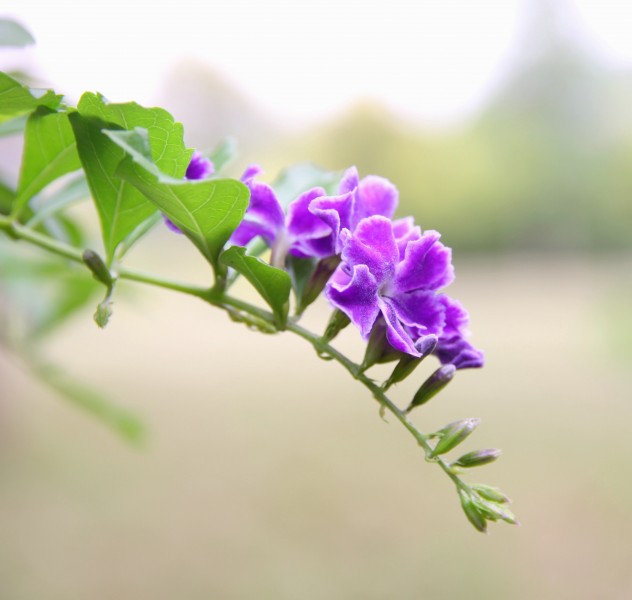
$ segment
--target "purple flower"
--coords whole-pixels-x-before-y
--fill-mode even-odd
[[[459,302],[445,295],[440,295],[439,300],[445,308],[445,325],[434,353],[438,357],[442,364],[452,364],[458,369],[483,367],[484,362],[484,354],[469,343],[466,338],[469,334],[467,328],[469,317],[467,312]]]
[[[340,254],[342,247],[341,233],[345,230],[353,232],[363,218],[375,215],[380,215],[390,219],[393,215],[397,206],[399,197],[397,188],[385,178],[372,175],[367,176],[360,181],[356,167],[351,167],[345,173],[340,183],[338,196],[320,198],[311,203],[309,208],[312,213],[318,216],[329,225],[333,233],[331,254]]]
[[[363,338],[367,340],[378,317],[382,317],[386,324],[386,335],[389,342],[396,350],[415,356],[421,356],[415,345],[419,338],[429,334],[440,335],[444,329],[446,310],[436,291],[450,284],[454,277],[451,261],[451,251],[439,242],[439,234],[433,230],[422,233],[408,220],[392,223],[388,217],[375,215],[361,220],[352,234],[347,228],[341,231],[342,263],[328,284],[326,293],[331,303],[344,312],[359,329]]]
[[[206,158],[196,150],[192,156],[186,171],[185,178],[189,180],[198,180],[207,178],[214,173],[214,167],[213,163],[210,159]]]
[[[249,188],[251,193],[249,206],[242,222],[230,238],[231,243],[243,246],[257,236],[261,236],[272,249],[271,264],[281,267],[288,252],[295,256],[323,258],[331,255],[332,241],[332,230],[326,223],[308,209],[310,204],[316,199],[327,195],[322,187],[315,187],[305,192],[289,204],[286,215],[274,191],[269,185],[254,180],[261,171],[259,167],[252,165],[245,170],[242,180]]]
[[[210,159],[206,158],[200,153],[198,151],[194,151],[185,174],[185,179],[190,180],[198,180],[207,178],[214,173],[214,167],[213,163]],[[163,218],[166,226],[173,232],[181,234],[181,230],[167,217],[163,213]]]

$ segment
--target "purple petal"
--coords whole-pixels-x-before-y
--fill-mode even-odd
[[[314,188],[302,194],[295,200],[289,204],[286,222],[286,227],[290,237],[290,251],[297,256],[323,258],[335,254],[334,240],[331,228],[320,218],[309,210],[310,203],[326,194],[325,190],[321,188]]]
[[[252,164],[247,166],[244,172],[240,178],[242,182],[247,183],[247,182],[263,172],[263,170],[258,164]]]
[[[400,321],[410,329],[415,340],[420,337],[431,334],[439,335],[443,332],[446,319],[446,311],[445,306],[438,295],[434,292],[418,290],[410,293],[400,294],[393,298],[388,298]]]
[[[404,259],[397,266],[397,271],[393,287],[400,293],[421,289],[428,290],[437,290],[450,284],[454,279],[454,272],[451,262],[451,250],[439,242],[440,234],[430,230],[424,233],[420,239],[410,241],[406,246]]]
[[[355,229],[361,220],[367,217],[375,215],[380,215],[390,219],[393,215],[397,206],[399,194],[397,188],[389,181],[382,177],[370,175],[362,179],[359,183],[356,194],[353,209],[351,221],[351,231]]]
[[[466,339],[469,334],[467,327],[469,318],[467,312],[459,302],[445,295],[441,295],[438,300],[445,306],[446,322],[443,333],[440,335],[435,354],[443,364],[452,364],[458,369],[483,367],[484,362],[484,353],[477,349]]]
[[[345,313],[360,330],[361,334],[364,339],[368,338],[379,312],[378,301],[378,284],[366,265],[359,265],[354,267],[350,280],[344,287],[338,284],[340,275],[334,275],[327,285],[326,294],[331,304]]]
[[[390,279],[393,275],[399,258],[397,246],[392,229],[392,224],[390,220],[381,216],[372,216],[362,221],[347,241],[342,251],[342,261],[351,267],[357,265],[366,265],[380,286]]]
[[[339,237],[342,230],[350,227],[350,222],[354,192],[349,192],[338,196],[324,196],[313,200],[309,206],[309,211],[320,219],[330,228],[335,245],[334,252],[337,254],[341,252],[342,246]]]
[[[396,309],[388,298],[381,298],[379,301],[379,306],[386,323],[386,335],[389,342],[396,350],[418,357],[422,355],[415,347],[414,342],[399,319]]]
[[[422,235],[420,227],[414,225],[414,221],[413,217],[406,217],[393,222],[393,232],[396,239],[399,251],[400,261],[405,257],[405,248],[410,241],[420,239]]]
[[[164,214],[162,214],[163,220],[165,224],[169,230],[175,233],[181,234],[183,233],[168,217]]]
[[[205,157],[199,152],[195,151],[192,156],[186,171],[185,178],[189,180],[198,180],[207,178],[214,173],[214,166],[211,160]]]
[[[341,181],[339,185],[339,194],[343,195],[353,191],[358,187],[359,183],[359,177],[357,169],[354,165],[345,171]]]
[[[234,244],[236,239],[241,239],[240,245],[247,243],[257,235],[263,237],[268,245],[272,245],[279,233],[285,226],[285,216],[272,188],[266,184],[249,179],[246,183],[251,193],[250,201],[244,219],[232,236],[231,240]]]

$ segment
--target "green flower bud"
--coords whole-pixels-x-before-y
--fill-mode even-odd
[[[393,349],[386,337],[386,327],[383,321],[379,320],[374,326],[368,341],[363,361],[360,368],[362,373],[372,366],[378,363],[382,363],[397,359],[401,357],[402,353]]]
[[[483,498],[490,501],[497,503],[510,503],[511,501],[506,495],[497,488],[483,484],[477,484],[470,487],[479,494]]]
[[[303,311],[318,298],[328,281],[340,262],[340,256],[332,256],[319,260],[307,281],[306,281],[298,300],[298,314],[302,314]]]
[[[502,520],[510,524],[519,524],[514,514],[505,506],[501,506],[495,502],[477,499],[472,501],[480,513],[487,519],[495,522],[499,520]]]
[[[472,525],[480,532],[485,533],[487,529],[487,524],[484,515],[474,503],[472,499],[466,492],[459,490],[459,494],[462,508],[466,516]]]
[[[350,324],[350,319],[345,313],[337,309],[332,314],[321,339],[323,342],[328,343],[336,337],[340,331]]]
[[[409,376],[423,360],[427,356],[435,349],[438,340],[436,335],[430,335],[420,338],[415,344],[416,349],[422,354],[419,358],[408,354],[404,354],[388,379],[384,384],[383,389],[388,390],[393,384],[401,382]]]
[[[416,393],[406,411],[408,413],[414,408],[424,404],[437,394],[453,379],[456,369],[454,365],[450,364],[446,364],[435,371],[422,385]]]
[[[97,280],[105,285],[110,289],[113,285],[113,280],[109,270],[99,255],[95,252],[88,249],[83,252],[82,259],[91,271]]]
[[[437,432],[440,438],[430,456],[432,458],[448,452],[461,443],[468,437],[481,422],[480,418],[468,418],[450,424],[443,428]]]
[[[496,460],[501,456],[502,452],[500,449],[484,449],[486,450],[481,450],[470,452],[462,456],[453,463],[453,466],[468,468],[485,465]]]

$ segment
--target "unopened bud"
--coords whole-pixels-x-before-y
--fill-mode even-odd
[[[302,291],[299,301],[298,314],[302,314],[305,309],[316,300],[322,291],[340,262],[340,256],[332,256],[320,260],[311,274]]]
[[[437,394],[453,379],[456,369],[454,365],[450,364],[446,364],[435,371],[422,385],[416,393],[406,411],[409,412],[414,408],[424,404]]]
[[[493,501],[479,500],[473,500],[473,502],[478,511],[483,514],[485,518],[494,522],[499,520],[499,519],[511,524],[518,524],[518,521],[512,511],[505,506],[501,506]]]
[[[481,450],[470,452],[462,456],[453,463],[453,466],[467,468],[485,465],[494,461],[500,457],[503,452],[499,449],[484,449],[486,450]]]
[[[365,353],[360,369],[363,372],[377,363],[385,362],[384,357],[389,355],[393,352],[397,352],[397,356],[401,356],[401,353],[395,351],[386,338],[386,326],[383,320],[378,319],[373,328],[370,335]]]
[[[384,384],[384,390],[388,390],[393,384],[401,382],[411,374],[427,355],[429,355],[436,347],[438,339],[435,335],[422,336],[415,344],[415,347],[421,355],[419,358],[408,354],[404,354],[388,379]]]
[[[112,276],[109,270],[99,255],[93,251],[88,249],[83,252],[82,258],[97,280],[105,285],[109,288],[111,288],[113,284]]]
[[[480,532],[485,533],[487,529],[487,524],[484,515],[474,503],[469,495],[461,490],[459,490],[459,494],[462,508],[466,516],[472,525]]]
[[[480,418],[468,418],[450,424],[443,428],[437,432],[440,438],[430,456],[432,458],[448,452],[461,443],[468,437],[481,422]]]
[[[322,337],[323,343],[328,343],[336,337],[340,331],[350,324],[350,318],[345,313],[340,310],[336,309],[332,314]]]
[[[510,503],[511,501],[502,491],[497,488],[483,484],[477,484],[470,487],[474,490],[483,498],[490,501],[498,503]]]

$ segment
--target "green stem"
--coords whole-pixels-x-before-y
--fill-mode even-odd
[[[394,416],[411,434],[424,451],[427,460],[438,464],[460,490],[469,488],[441,457],[429,458],[433,449],[429,442],[430,436],[423,434],[409,421],[407,415],[386,395],[385,391],[362,372],[361,367],[326,342],[319,336],[302,327],[295,321],[290,319],[287,324],[287,330],[309,342],[320,355],[328,355],[350,373],[352,377],[370,391],[374,399]],[[226,310],[235,309],[264,321],[274,327],[275,323],[273,314],[214,288],[205,288],[171,280],[120,266],[115,274],[120,278],[195,296],[212,305]],[[13,238],[26,241],[52,253],[83,264],[83,251],[32,230],[5,216],[0,215],[0,228]]]

